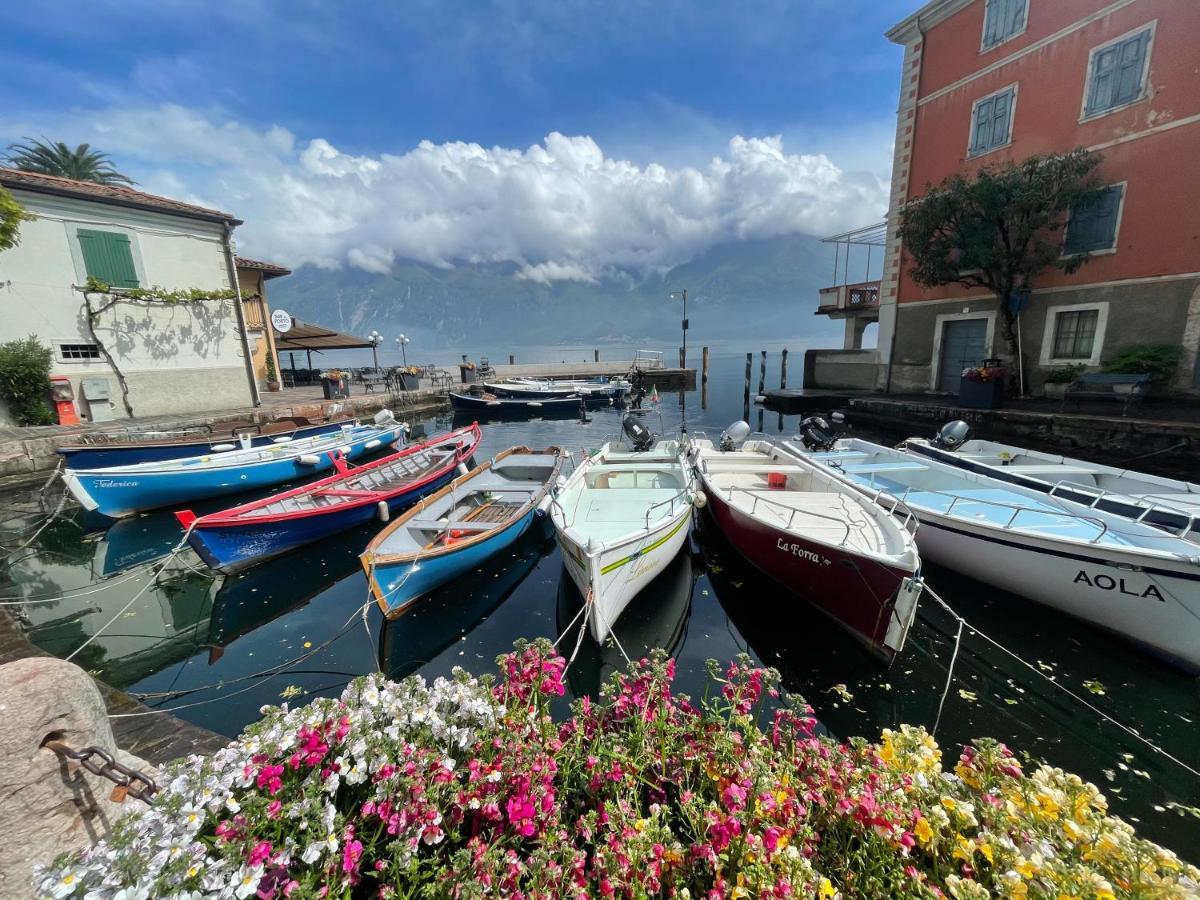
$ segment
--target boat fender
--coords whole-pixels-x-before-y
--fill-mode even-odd
[[[445,546],[450,546],[462,539],[464,532],[461,530],[454,529],[449,531],[442,537],[442,541]]]
[[[373,449],[381,445],[381,441],[377,438],[369,441],[364,445],[365,449]]]
[[[315,465],[319,463],[320,459],[317,455],[311,454],[305,454],[298,457],[298,462],[305,465]]]
[[[211,445],[210,450],[217,453],[224,452],[236,449],[236,445],[231,443],[221,443],[223,444]]]
[[[486,405],[491,406],[502,406],[501,402],[497,400],[487,401]]]
[[[540,408],[542,405],[542,403],[538,401],[530,401],[526,406]]]
[[[457,470],[459,474],[464,476],[469,474],[469,469],[464,462],[460,462],[457,466]]]
[[[698,492],[692,499],[693,506],[697,509],[703,509],[707,504],[707,496],[702,492]]]
[[[385,523],[390,520],[390,511],[387,501],[382,500],[377,503],[377,514],[380,521]]]
[[[351,446],[347,445],[342,445],[341,447],[337,448],[343,456],[348,457],[352,450]]]
[[[276,444],[284,444],[292,441],[294,437],[290,436],[283,436],[279,437],[272,438],[272,442]]]

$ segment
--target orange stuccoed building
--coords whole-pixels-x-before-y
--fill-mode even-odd
[[[1104,154],[1100,173],[1108,188],[1101,202],[1071,215],[1063,238],[1063,254],[1087,252],[1088,262],[1071,275],[1049,270],[1038,277],[1020,320],[1030,391],[1036,394],[1051,369],[1080,363],[1094,370],[1126,346],[1146,344],[1181,345],[1186,353],[1170,388],[1194,395],[1200,387],[1200,0],[934,0],[890,30],[886,37],[905,48],[878,313],[877,388],[897,393],[957,392],[962,368],[1008,352],[999,327],[1001,300],[982,291],[951,287],[925,289],[912,282],[897,233],[898,209],[953,173],[971,174],[985,165],[1019,161],[1031,155],[1083,147]]]

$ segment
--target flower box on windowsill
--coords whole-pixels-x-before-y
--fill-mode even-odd
[[[1001,377],[985,381],[973,380],[963,377],[960,382],[959,405],[967,408],[984,409],[1002,408],[1005,390],[1005,378]]]

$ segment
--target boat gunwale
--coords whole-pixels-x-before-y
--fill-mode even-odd
[[[249,431],[256,423],[248,423],[230,431],[206,432],[198,431],[194,436],[180,431],[181,437],[173,440],[107,442],[67,444],[56,447],[54,452],[69,460],[70,456],[77,453],[119,451],[142,449],[156,449],[237,441],[241,433],[247,433],[253,438],[293,437],[297,432],[327,427],[336,430],[341,424],[359,421],[351,416],[340,419],[331,419],[324,422],[310,422],[305,425],[293,424],[293,429],[272,432],[262,431]],[[260,424],[264,427],[286,420],[276,419]],[[304,437],[317,437],[325,432],[318,432]]]

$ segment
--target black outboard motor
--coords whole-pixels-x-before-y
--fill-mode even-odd
[[[816,451],[829,451],[837,440],[837,434],[827,421],[818,415],[804,418],[799,424],[798,435],[802,443],[806,449]]]
[[[947,423],[940,428],[931,443],[936,448],[952,452],[956,450],[967,440],[969,433],[969,426],[964,420],[954,420]]]
[[[647,451],[653,447],[656,437],[642,422],[638,416],[630,414],[625,416],[622,421],[622,429],[629,441],[634,451],[639,452]]]

